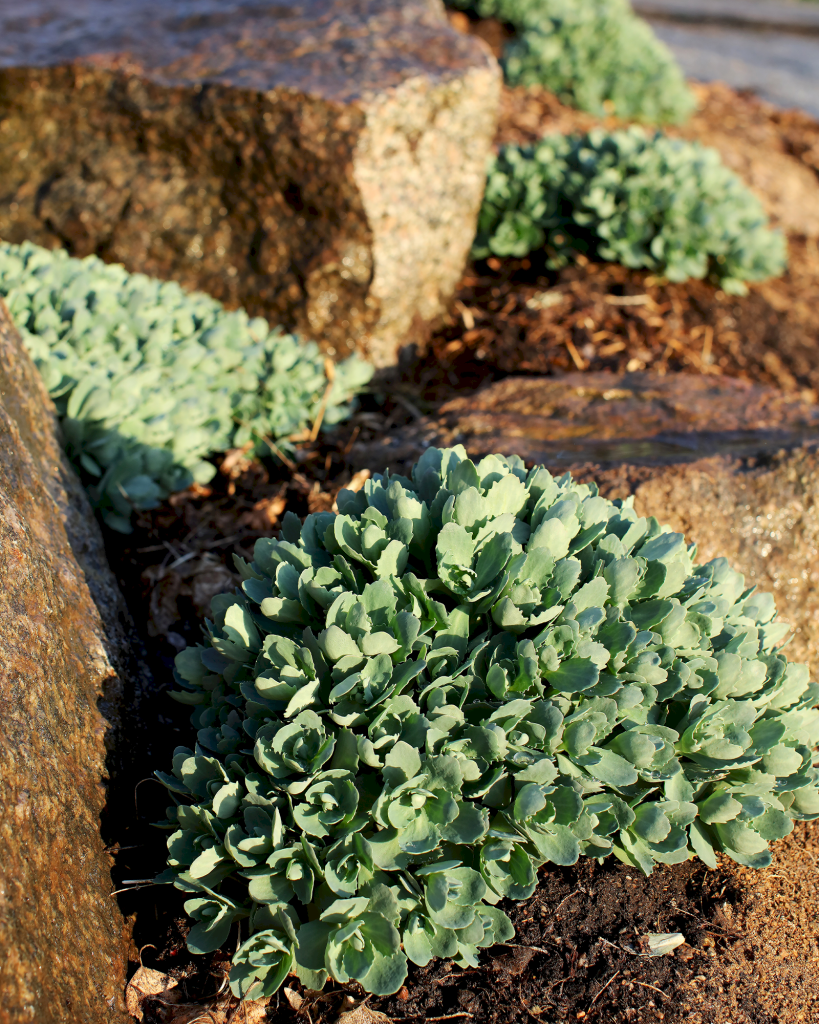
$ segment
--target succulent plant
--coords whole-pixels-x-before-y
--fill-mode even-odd
[[[486,190],[472,256],[522,256],[545,246],[551,268],[565,266],[577,251],[634,268],[649,268],[675,282],[708,277],[729,293],[746,294],[746,283],[782,274],[787,262],[784,236],[769,228],[767,216],[759,201],[736,175],[725,166],[716,150],[635,127],[610,133],[598,128],[584,135],[551,135],[532,146],[507,145],[490,160]]]
[[[474,966],[482,948],[512,939],[513,928],[500,903],[532,896],[538,867],[612,855],[643,872],[698,856],[713,868],[719,851],[755,869],[770,864],[769,842],[790,833],[794,821],[819,817],[818,686],[777,648],[786,633],[770,596],[756,593],[722,558],[697,566],[694,547],[652,518],[639,518],[629,501],[606,501],[594,487],[497,454],[473,463],[461,447],[427,450],[408,477],[385,473],[338,497],[338,512],[285,517],[280,537],[258,540],[251,564],[236,558],[242,589],[215,598],[203,643],[178,655],[176,699],[191,706],[196,744],[176,751],[171,774],[157,773],[170,792],[167,881],[190,894],[191,948],[201,952],[221,945],[234,921],[248,921],[250,936],[235,956],[231,982],[238,995],[269,993],[291,967],[311,988],[356,978],[370,993],[391,994],[404,982],[408,959],[422,965],[439,956]]]
[[[369,380],[373,369],[357,357],[337,365],[332,385],[328,383],[324,359],[314,342],[304,344],[258,317],[251,320],[244,311],[229,312],[217,301],[201,293],[187,293],[176,284],[129,273],[94,256],[81,260],[28,243],[18,246],[0,242],[0,291],[57,407],[69,452],[89,484],[89,493],[109,526],[127,533],[133,510],[154,508],[170,493],[210,479],[216,470],[207,457],[234,447],[252,446],[260,454],[270,454],[272,445],[290,448],[289,436],[301,432],[323,407],[322,424],[332,427],[349,413],[348,403]]]
[[[558,95],[563,102],[598,115],[614,114],[622,118],[656,123],[684,121],[694,108],[695,100],[671,51],[656,36],[647,22],[635,15],[628,0],[493,0],[447,0],[449,6],[473,11],[482,17],[492,17],[512,26],[516,35],[505,47],[502,62],[507,81],[513,85],[541,85]]]

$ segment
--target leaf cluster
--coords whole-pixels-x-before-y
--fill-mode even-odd
[[[629,501],[605,501],[593,486],[525,467],[518,457],[489,456],[475,465],[460,447],[427,450],[408,476],[376,475],[359,492],[341,491],[336,512],[285,518],[280,538],[258,540],[251,563],[236,559],[242,589],[215,598],[203,643],[177,656],[175,699],[191,706],[196,746],[176,750],[171,773],[156,773],[175,799],[168,812],[168,870],[159,878],[189,893],[187,911],[196,921],[187,943],[194,953],[217,949],[238,920],[249,936],[235,956],[230,982],[237,996],[268,996],[293,969],[310,988],[356,978],[370,993],[394,993],[404,980],[408,959],[423,966],[436,956],[475,966],[481,948],[511,939],[513,929],[499,902],[532,896],[538,866],[613,855],[644,872],[698,856],[715,867],[717,850],[757,869],[770,863],[769,842],[790,833],[794,821],[819,817],[819,773],[813,759],[819,732],[819,685],[776,649],[788,629],[776,621],[773,598],[756,593],[722,558],[697,567],[681,535],[635,513]]]
[[[215,467],[205,459],[215,453],[250,444],[269,455],[266,438],[279,445],[314,419],[328,389],[324,360],[315,343],[302,344],[293,336],[271,328],[264,318],[250,319],[244,311],[228,312],[219,302],[202,293],[187,293],[176,284],[130,273],[93,256],[80,260],[27,243],[19,245],[0,244],[0,290],[55,403],[70,452],[91,483],[90,492],[110,526],[127,532],[132,510],[153,508],[169,494],[212,477]],[[351,397],[370,379],[372,369],[355,357],[337,366],[322,421],[331,426],[347,416]]]
[[[517,35],[506,47],[502,61],[507,81],[513,85],[543,85],[565,103],[598,115],[614,114],[621,118],[656,123],[685,121],[696,103],[670,50],[656,36],[648,24],[634,14],[627,0],[450,0],[450,6],[473,11],[483,17],[494,17],[514,27]]]
[[[508,145],[491,159],[473,254],[478,259],[492,254],[522,256],[546,245],[551,267],[563,267],[577,250],[633,268],[647,268],[661,273],[672,281],[709,277],[731,294],[745,294],[747,281],[757,281],[782,274],[787,263],[784,236],[770,228],[762,205],[734,173],[724,166],[716,150],[635,127],[610,133],[598,128],[584,135],[552,135],[531,146]]]

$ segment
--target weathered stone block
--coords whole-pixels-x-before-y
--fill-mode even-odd
[[[402,431],[354,449],[353,459],[359,467],[404,469],[430,444],[463,443],[474,458],[493,452],[521,455],[528,463],[542,463],[557,473],[570,469],[577,479],[597,481],[605,497],[635,496],[635,508],[643,515],[654,515],[698,544],[698,558],[703,561],[722,555],[746,575],[747,584],[774,593],[781,616],[795,628],[787,656],[819,665],[819,408],[771,388],[713,375],[569,374],[560,378],[508,378],[444,404],[436,416],[427,417]]]
[[[449,28],[440,0],[299,0],[286,4],[209,0],[85,0],[67,5],[57,0],[0,0],[0,237],[13,241],[30,240],[124,263],[127,268],[176,280],[300,330],[340,353],[354,346],[383,367],[438,314],[453,291],[473,238],[499,99],[500,71],[484,43]]]
[[[0,1024],[94,1024],[124,1020],[122,992],[127,950],[125,923],[112,896],[111,865],[100,832],[100,814],[105,803],[104,779],[117,767],[117,737],[146,693],[130,642],[129,622],[120,593],[105,560],[101,537],[86,497],[60,450],[52,405],[0,301],[0,579],[0,894]]]

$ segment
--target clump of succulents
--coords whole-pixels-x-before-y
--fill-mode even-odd
[[[27,243],[19,246],[0,243],[0,291],[56,405],[70,454],[90,483],[89,492],[109,525],[127,533],[133,509],[152,509],[171,493],[210,479],[216,470],[207,457],[234,447],[253,446],[259,454],[271,454],[271,443],[288,449],[288,436],[299,433],[322,412],[322,423],[329,427],[348,416],[350,399],[369,381],[373,368],[355,357],[337,366],[329,388],[324,359],[315,343],[305,344],[241,310],[232,312],[204,293],[187,293],[175,283],[126,272],[93,256],[80,260]]]
[[[671,51],[658,39],[647,22],[636,16],[627,0],[455,0],[447,0],[450,6],[473,11],[481,17],[494,17],[512,26],[516,36],[506,47],[502,59],[506,80],[513,85],[541,85],[558,95],[562,102],[596,114],[614,114],[622,118],[656,123],[685,121],[694,108],[695,100]]]
[[[491,159],[473,256],[523,256],[546,245],[551,268],[565,266],[577,251],[634,268],[651,268],[675,282],[709,277],[731,294],[746,294],[746,283],[780,275],[786,267],[786,245],[781,233],[771,230],[762,204],[723,162],[715,150],[636,127],[609,133],[598,128],[584,135],[550,135],[531,146],[508,145]]]
[[[175,698],[192,707],[197,744],[176,750],[171,774],[157,773],[170,792],[167,881],[189,893],[190,950],[202,953],[220,947],[237,921],[246,937],[235,956],[230,985],[239,997],[269,996],[292,970],[311,988],[356,979],[370,993],[389,994],[401,987],[409,960],[422,966],[437,956],[474,966],[482,948],[512,939],[513,927],[499,903],[531,897],[539,866],[613,855],[641,871],[698,857],[713,868],[718,850],[754,869],[770,864],[769,843],[790,833],[794,821],[819,818],[819,772],[814,762],[819,729],[819,690],[804,665],[790,664],[776,647],[786,634],[769,595],[757,594],[722,558],[696,566],[694,548],[653,518],[639,518],[629,501],[606,501],[594,486],[526,467],[518,457],[489,456],[474,464],[461,447],[427,450],[407,477],[385,473],[338,497],[338,511],[285,519],[279,539],[259,539],[252,563],[237,559],[242,589],[215,598],[203,643],[177,656]]]

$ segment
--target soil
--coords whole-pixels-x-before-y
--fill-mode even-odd
[[[532,899],[507,909],[516,926],[516,945],[491,951],[477,971],[460,971],[443,962],[412,970],[407,983],[408,997],[369,1002],[398,1021],[409,1018],[429,1020],[461,1010],[483,1024],[507,1024],[528,1019],[547,1021],[689,1022],[695,1024],[771,1024],[775,1021],[811,1021],[819,1011],[819,950],[811,908],[819,847],[819,826],[801,827],[778,848],[774,865],[750,878],[748,872],[724,860],[713,873],[698,862],[661,870],[647,878],[616,862],[579,862],[574,868],[544,870]],[[644,936],[650,932],[681,932],[687,941],[671,955],[647,957]],[[798,916],[795,920],[781,913],[784,907]]]
[[[649,274],[584,260],[556,274],[536,260],[488,261],[467,269],[449,315],[399,380],[365,397],[362,410],[328,442],[300,446],[289,465],[262,465],[238,451],[227,454],[212,485],[179,494],[158,510],[140,515],[131,537],[108,535],[110,559],[144,639],[158,687],[157,718],[146,727],[157,768],[165,768],[175,745],[192,742],[187,711],[166,698],[174,654],[197,639],[212,596],[235,585],[230,555],[250,555],[255,538],[275,532],[286,507],[299,514],[331,508],[339,486],[362,484],[348,457],[354,444],[385,433],[471,387],[514,373],[555,375],[588,370],[719,373],[777,386],[815,402],[819,393],[819,250],[815,237],[789,232],[790,268],[784,279],[753,286],[747,298],[730,297],[705,281],[673,286]],[[516,944],[487,951],[478,970],[462,971],[445,961],[412,970],[401,993],[365,1004],[398,1020],[509,1024],[526,1021],[691,1024],[807,1024],[819,1021],[819,824],[813,822],[774,846],[774,865],[757,873],[723,860],[715,872],[696,861],[644,877],[611,860],[543,870],[533,898],[508,908],[517,929]],[[134,922],[133,971],[141,963],[178,979],[186,999],[202,1009],[196,1020],[227,1021],[235,1015],[236,1003],[214,994],[223,985],[232,949],[197,959],[186,953],[183,896],[169,887],[145,887],[120,893],[120,907]],[[716,87],[701,92],[702,106],[689,131],[715,145],[714,132],[732,138],[743,160],[751,151],[786,158],[795,182],[819,175],[819,124],[801,115],[777,112],[754,99]],[[165,790],[134,778],[112,794],[105,828],[117,860],[115,879],[150,878],[163,867],[165,834],[146,827],[164,816]],[[499,140],[524,140],[546,130],[576,130],[592,122],[541,92],[507,90]],[[268,1008],[268,1020],[328,1024],[364,994],[357,986],[332,987],[319,1000],[290,979],[291,997],[279,992]],[[686,940],[672,955],[646,956],[648,932],[681,932]],[[177,1008],[155,999],[142,1004],[147,1024],[183,1024]],[[501,27],[482,25],[480,30],[499,46]],[[769,200],[784,225],[788,203]]]

